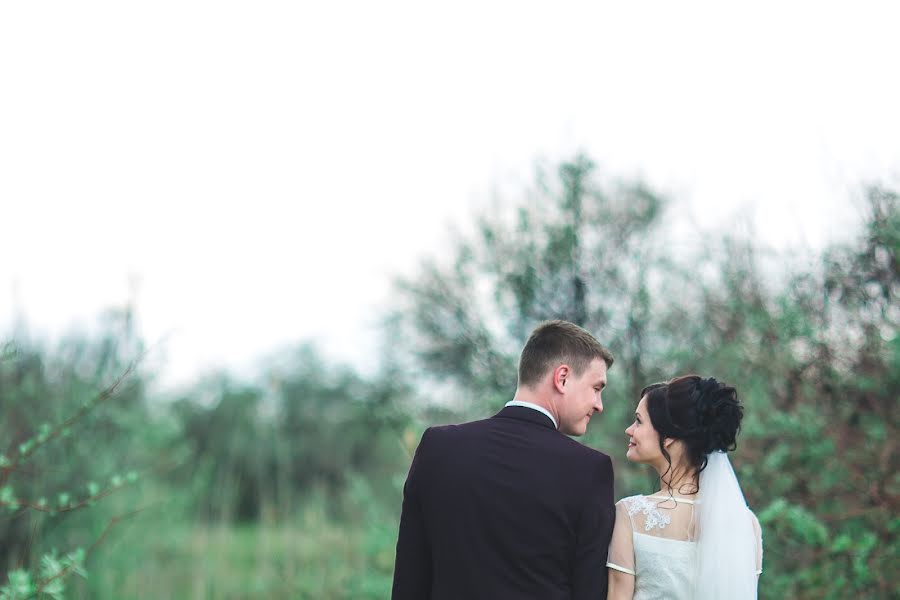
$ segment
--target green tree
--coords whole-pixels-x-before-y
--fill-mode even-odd
[[[517,354],[530,329],[543,319],[567,319],[599,334],[601,341],[617,349],[617,362],[628,366],[629,380],[612,379],[617,392],[635,392],[644,381],[650,286],[668,262],[657,232],[665,201],[640,181],[603,184],[597,176],[595,164],[581,154],[558,168],[554,179],[540,168],[535,192],[509,212],[499,212],[479,217],[475,235],[457,238],[448,261],[425,260],[416,276],[398,281],[398,305],[393,319],[400,323],[399,336],[421,366],[437,381],[452,385],[459,396],[467,401],[460,409],[471,414],[481,413],[485,406],[495,406],[514,391]]]
[[[196,496],[198,512],[213,520],[244,521],[290,516],[313,492],[327,495],[336,511],[348,483],[357,476],[366,477],[380,498],[393,492],[392,477],[404,462],[401,441],[410,421],[401,411],[403,395],[410,389],[388,371],[368,380],[348,367],[327,362],[312,346],[305,345],[278,360],[278,366],[266,367],[262,384],[238,383],[224,374],[202,383],[174,405],[190,454],[175,476],[176,483],[199,485]],[[210,496],[202,490],[216,490]]]

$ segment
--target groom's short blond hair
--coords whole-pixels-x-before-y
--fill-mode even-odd
[[[594,359],[602,359],[609,368],[615,360],[609,350],[604,347],[586,330],[570,322],[559,320],[544,321],[533,330],[523,349],[520,357],[518,373],[519,386],[533,387],[551,370],[562,364],[567,364],[576,376],[581,375]]]

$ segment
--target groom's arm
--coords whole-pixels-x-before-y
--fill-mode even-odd
[[[600,454],[596,463],[591,470],[591,484],[586,498],[586,502],[579,525],[573,569],[572,590],[572,600],[581,600],[605,598],[607,593],[608,575],[606,565],[608,550],[615,520],[615,509],[613,487],[613,471],[610,457]]]
[[[425,430],[412,462],[404,488],[393,581],[392,600],[422,600],[430,597],[432,578],[431,553],[427,537],[421,503],[420,488],[424,474],[424,448],[430,430]]]

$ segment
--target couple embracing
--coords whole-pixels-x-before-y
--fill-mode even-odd
[[[614,500],[612,459],[568,437],[584,435],[590,419],[604,410],[601,398],[613,357],[590,333],[566,321],[547,321],[533,331],[521,353],[515,397],[494,417],[469,423],[427,428],[418,446],[404,488],[392,594],[393,600],[500,600],[665,599],[742,600],[755,598],[762,554],[760,526],[747,505],[725,452],[733,449],[743,411],[734,389],[720,382],[691,375],[648,386],[640,393],[633,423],[625,430],[628,442],[627,459],[653,467],[660,481],[654,493]]]

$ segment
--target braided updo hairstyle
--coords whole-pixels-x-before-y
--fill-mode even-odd
[[[672,469],[671,458],[663,443],[666,438],[681,440],[685,448],[685,457],[697,475],[706,468],[709,453],[716,451],[730,451],[736,449],[736,440],[743,414],[743,408],[738,399],[734,388],[712,378],[702,378],[696,375],[687,375],[673,379],[666,383],[651,384],[642,390],[641,397],[647,396],[647,409],[652,425],[659,434],[660,449],[669,465],[668,474]]]

